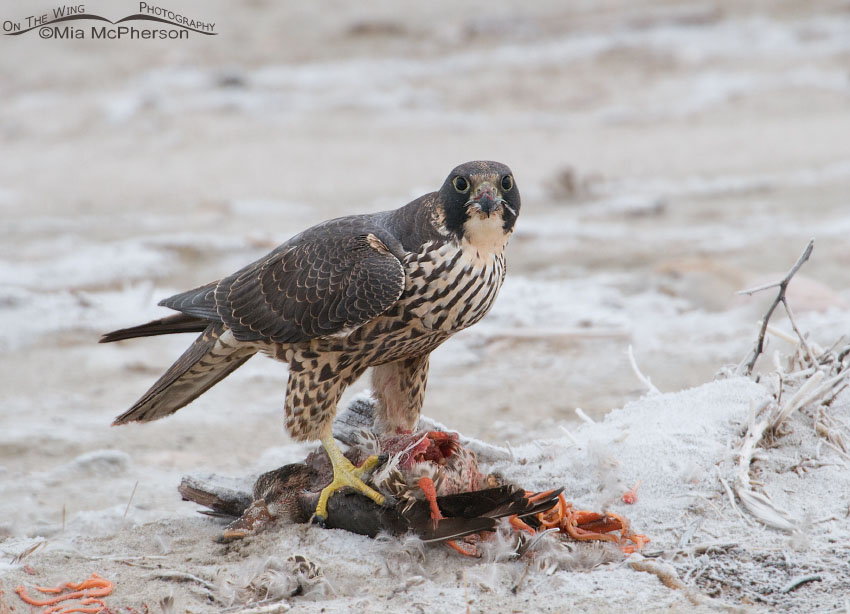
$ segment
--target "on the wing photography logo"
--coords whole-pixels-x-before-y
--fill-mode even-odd
[[[143,2],[138,2],[138,12],[113,21],[103,16],[86,12],[85,4],[62,5],[44,13],[27,16],[17,20],[4,19],[2,23],[3,34],[9,36],[27,35],[35,32],[42,39],[97,40],[163,40],[167,39],[186,40],[193,34],[211,36],[217,35],[214,22],[207,21],[159,6]]]

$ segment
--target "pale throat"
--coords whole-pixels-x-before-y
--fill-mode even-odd
[[[473,249],[478,252],[480,257],[487,257],[503,252],[511,232],[505,232],[503,219],[498,215],[483,216],[473,213],[463,224],[463,236],[461,244],[464,249]]]

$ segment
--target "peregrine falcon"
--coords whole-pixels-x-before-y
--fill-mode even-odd
[[[505,248],[521,209],[520,195],[510,168],[501,163],[475,160],[454,168],[438,191],[429,193],[396,210],[337,218],[312,227],[291,238],[264,257],[222,279],[163,300],[159,304],[179,312],[173,316],[103,335],[101,342],[172,333],[201,332],[192,345],[132,407],[113,421],[115,425],[159,419],[185,406],[260,351],[290,365],[285,404],[286,428],[295,440],[319,439],[332,461],[334,479],[322,492],[314,514],[319,522],[326,520],[328,496],[343,486],[351,486],[382,506],[386,498],[363,482],[362,477],[379,463],[376,456],[356,467],[344,457],[334,441],[331,427],[341,393],[370,367],[379,425],[386,432],[408,432],[416,427],[424,398],[430,353],[453,334],[478,322],[490,309],[505,277]]]

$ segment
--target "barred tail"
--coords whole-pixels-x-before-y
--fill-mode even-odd
[[[133,327],[118,330],[102,335],[99,343],[106,343],[133,338],[169,334],[191,332],[203,332],[211,322],[209,320],[187,315],[181,313]]]
[[[135,421],[146,422],[158,419],[171,414],[189,403],[234,371],[258,351],[252,346],[238,343],[222,323],[211,323],[184,353],[130,409],[116,418],[112,425],[120,425]]]

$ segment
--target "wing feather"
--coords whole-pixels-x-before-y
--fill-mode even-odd
[[[398,300],[404,288],[405,274],[401,262],[378,237],[381,231],[346,233],[343,228],[331,227],[330,231],[313,236],[305,236],[218,283],[215,292],[216,307],[221,320],[232,330],[235,337],[241,341],[264,340],[282,343],[302,341],[331,334],[366,323],[385,312]]]
[[[225,324],[239,341],[298,342],[329,335],[364,324],[385,312],[398,300],[405,286],[405,271],[397,254],[405,253],[399,241],[367,216],[354,216],[326,222],[298,235],[263,258],[219,281],[165,299],[159,304],[193,316]]]

